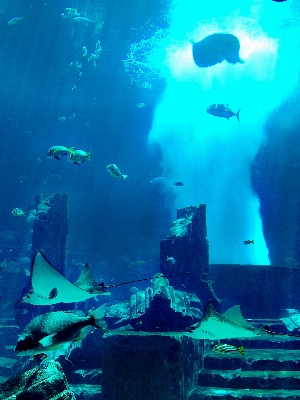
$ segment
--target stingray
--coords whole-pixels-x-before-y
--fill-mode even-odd
[[[234,64],[239,63],[244,63],[244,61],[239,57],[240,43],[237,37],[231,34],[225,33],[216,33],[206,37],[202,40],[198,42],[191,41],[192,45],[193,58],[195,63],[200,67],[207,67],[215,65],[225,60],[230,63]]]
[[[218,313],[212,301],[208,301],[202,320],[198,323],[189,328],[190,333],[183,333],[187,336],[197,339],[204,339],[217,340],[222,339],[247,338],[261,336],[261,333],[257,331],[257,329],[245,320],[240,310],[240,306],[236,305],[229,309],[222,315]]]
[[[31,276],[32,290],[23,298],[23,302],[29,303],[35,305],[50,305],[60,303],[68,303],[84,301],[90,298],[102,295],[110,295],[106,288],[96,283],[92,275],[89,265],[86,263],[84,268],[78,280],[74,283],[70,281],[53,266],[50,263],[42,253],[41,251],[37,251],[34,257],[31,270]]]

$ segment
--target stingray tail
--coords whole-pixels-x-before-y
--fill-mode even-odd
[[[106,332],[108,331],[108,327],[104,319],[105,315],[106,315],[107,305],[108,304],[105,304],[93,311],[89,311],[89,313],[92,319],[92,321],[91,325],[95,326],[98,329],[104,331],[102,332]]]
[[[236,114],[236,116],[239,122],[240,122],[239,115],[239,114],[241,110],[242,109],[239,109]]]

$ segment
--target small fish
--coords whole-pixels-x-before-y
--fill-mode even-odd
[[[22,209],[18,208],[14,208],[12,211],[12,215],[17,217],[24,216],[25,216],[25,212]]]
[[[94,23],[94,21],[89,19],[89,18],[78,16],[72,19],[74,20],[74,21],[82,23],[91,24],[89,23]]]
[[[152,87],[152,85],[148,82],[143,82],[142,85],[143,88],[146,89],[151,89]]]
[[[25,264],[29,264],[31,261],[29,257],[22,257],[17,259],[18,263]]]
[[[122,175],[118,167],[114,164],[111,164],[106,167],[106,168],[109,174],[113,177],[117,178],[118,179],[122,179],[124,183],[128,175]]]
[[[85,160],[90,160],[90,157],[91,151],[88,153],[82,150],[75,150],[75,151],[69,154],[67,160],[71,163],[78,165],[82,164]]]
[[[49,299],[55,299],[53,298],[57,297],[59,290],[59,288],[58,287],[54,287],[50,292],[49,295]]]
[[[179,181],[180,182],[174,182],[174,186],[184,186],[184,183]]]
[[[48,356],[44,353],[40,353],[40,354],[33,355],[33,359],[36,364],[41,368],[46,370],[49,364],[49,360]]]
[[[139,108],[145,108],[146,106],[146,104],[144,103],[137,103],[136,107]]]
[[[7,265],[7,263],[6,258],[0,265],[0,270],[5,270]]]
[[[168,257],[167,255],[167,259],[168,263],[170,261],[172,264],[173,266],[176,262],[177,261],[173,258],[175,257]]]
[[[209,114],[214,116],[221,117],[225,118],[229,120],[231,117],[236,116],[240,123],[239,114],[241,110],[241,109],[236,112],[238,113],[234,113],[228,106],[228,104],[214,104],[210,106],[209,106],[206,111]]]
[[[150,181],[150,183],[157,184],[163,184],[167,181],[166,180],[165,178],[160,176],[161,177],[157,177]]]
[[[70,154],[73,154],[75,150],[75,147],[68,148],[64,146],[53,146],[48,150],[47,155],[48,158],[54,158],[58,160],[60,160],[60,158],[59,157]]]
[[[215,344],[217,345],[213,346],[213,350],[216,352],[225,353],[230,353],[234,354],[239,353],[242,355],[244,355],[244,346],[241,346],[238,348],[235,346],[227,344]]]
[[[245,240],[244,243],[245,245],[254,244],[254,240]]]
[[[25,17],[16,17],[12,18],[12,19],[8,21],[8,25],[15,25],[23,19]]]
[[[71,343],[81,341],[84,337],[84,328],[91,326],[103,331],[107,331],[107,326],[104,320],[106,312],[107,305],[105,304],[93,311],[90,311],[87,316],[83,317],[78,315],[74,312],[59,311],[46,313],[35,317],[25,328],[23,332],[19,337],[18,341],[15,348],[15,354],[19,356],[23,356],[39,354],[63,348]]]

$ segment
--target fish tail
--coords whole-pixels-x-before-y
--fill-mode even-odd
[[[236,116],[239,122],[240,122],[239,115],[239,114],[241,110],[242,109],[239,109],[236,114]]]
[[[92,321],[91,325],[95,326],[98,329],[104,331],[102,332],[107,332],[108,330],[107,324],[106,323],[104,319],[106,312],[107,308],[107,304],[103,304],[102,306],[95,310],[90,312],[89,313],[92,319]]]
[[[238,349],[239,353],[242,355],[244,355],[244,346],[240,346]]]
[[[90,160],[90,158],[91,150],[87,155],[87,159]]]
[[[122,179],[124,183],[125,182],[127,178],[127,175],[122,175]]]
[[[70,149],[69,147],[69,151],[72,155],[73,153],[74,155],[75,147],[71,147]]]

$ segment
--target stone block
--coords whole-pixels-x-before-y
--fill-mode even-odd
[[[203,367],[203,341],[198,341],[176,333],[116,332],[105,335],[103,349],[102,400],[134,400],[138,399],[149,400],[186,400],[188,392],[197,385],[198,370]]]

